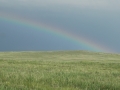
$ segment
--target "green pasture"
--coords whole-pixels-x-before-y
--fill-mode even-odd
[[[78,51],[59,51],[53,52],[48,51],[50,52],[0,52],[0,90],[120,90],[120,54],[100,53],[96,52]]]

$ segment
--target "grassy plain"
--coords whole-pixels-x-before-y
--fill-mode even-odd
[[[81,51],[60,51],[58,52],[0,52],[0,90],[120,90],[120,55],[118,54],[97,53],[93,52]]]

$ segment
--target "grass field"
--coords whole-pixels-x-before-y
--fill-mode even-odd
[[[0,90],[120,90],[120,55],[118,54],[97,53],[93,52],[81,51],[60,51],[58,52],[0,52]]]

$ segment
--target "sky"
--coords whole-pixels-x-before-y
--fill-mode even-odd
[[[120,53],[120,40],[119,42],[120,34],[120,9],[119,11],[120,5],[120,0],[0,0],[0,51],[43,51],[64,50],[85,50],[94,51],[111,52]]]

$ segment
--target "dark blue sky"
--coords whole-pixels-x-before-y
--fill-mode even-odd
[[[37,22],[41,22],[46,25],[59,28],[71,33],[73,33],[78,36],[81,36],[88,39],[93,41],[95,43],[99,44],[108,48],[116,52],[120,52],[120,47],[119,49],[120,43],[119,39],[120,37],[120,9],[119,11],[120,5],[120,1],[116,0],[33,0],[35,1],[29,0],[1,0],[0,3],[0,16],[3,15],[10,16],[14,17],[14,16],[27,19],[28,20],[33,20]],[[85,46],[81,45],[76,42],[73,43],[73,41],[51,34],[40,31],[39,32],[33,28],[22,25],[16,24],[9,22],[0,19],[0,42],[1,42],[0,46],[0,50],[3,51],[14,51],[18,50],[22,51],[29,50],[92,50],[92,49]]]

